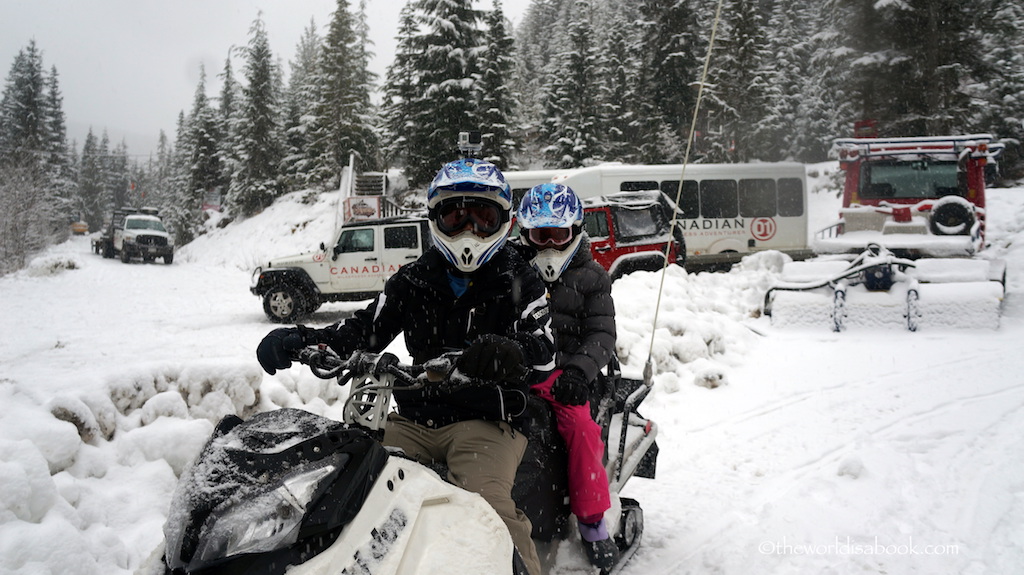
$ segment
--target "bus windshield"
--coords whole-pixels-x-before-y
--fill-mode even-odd
[[[958,183],[957,162],[940,162],[928,160],[914,160],[916,161],[864,162],[862,168],[860,196],[865,199],[915,199],[932,198],[961,193]]]

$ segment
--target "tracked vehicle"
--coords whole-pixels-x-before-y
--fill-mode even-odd
[[[780,282],[766,292],[763,311],[775,325],[828,324],[837,332],[851,325],[901,325],[912,331],[927,326],[998,328],[1002,298],[1005,290],[1005,263],[981,253],[985,245],[985,168],[1002,147],[986,134],[957,136],[901,138],[845,138],[835,140],[833,148],[846,175],[839,220],[817,232],[811,244],[818,258],[786,264]]]

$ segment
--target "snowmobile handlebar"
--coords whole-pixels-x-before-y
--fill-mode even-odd
[[[372,352],[356,351],[348,359],[344,359],[326,345],[320,345],[301,348],[294,353],[293,359],[308,366],[313,374],[322,379],[329,379],[337,377],[339,385],[345,385],[357,375],[366,374],[379,378],[386,374],[392,376],[405,387],[416,387],[422,384],[419,377],[427,371],[423,366],[402,364],[394,354],[388,353],[377,354]]]

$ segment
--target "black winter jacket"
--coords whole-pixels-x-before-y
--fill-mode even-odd
[[[473,387],[450,393],[439,393],[436,387],[427,386],[426,391],[399,391],[394,394],[400,414],[418,423],[434,428],[468,419],[506,420],[518,427],[530,385],[538,381],[553,368],[554,345],[544,283],[529,263],[506,244],[491,260],[471,275],[472,281],[462,297],[455,296],[448,279],[449,264],[436,248],[431,248],[416,261],[403,267],[387,281],[384,290],[367,308],[358,311],[350,318],[318,332],[318,338],[345,358],[356,350],[383,351],[401,332],[414,363],[420,364],[447,352],[464,349],[482,334],[496,334],[515,340],[523,350],[526,366],[534,368],[533,377],[517,384],[503,385],[503,394],[493,387]]]
[[[555,282],[547,283],[552,320],[551,325],[555,335],[557,353],[555,363],[558,368],[575,367],[581,370],[591,383],[609,362],[615,352],[616,332],[614,302],[611,295],[611,280],[606,270],[592,258],[588,236],[584,236],[579,248],[566,269]],[[516,244],[524,259],[530,260],[537,252],[530,246]]]

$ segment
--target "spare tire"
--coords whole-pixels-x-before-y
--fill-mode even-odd
[[[931,213],[930,226],[931,232],[935,235],[968,235],[974,223],[974,214],[968,206],[958,202],[948,202],[937,205]]]

